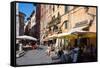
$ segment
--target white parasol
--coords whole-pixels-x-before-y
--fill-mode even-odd
[[[25,35],[21,36],[17,36],[16,39],[23,39],[30,40],[37,41],[37,39],[33,37]]]

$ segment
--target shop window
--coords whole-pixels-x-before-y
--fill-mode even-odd
[[[67,46],[68,44],[68,40],[64,39],[64,45]]]
[[[80,41],[81,45],[83,43],[84,45],[88,45],[86,44],[90,42],[87,42],[87,38],[81,38]]]

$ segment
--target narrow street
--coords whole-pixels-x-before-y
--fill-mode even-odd
[[[46,52],[47,46],[41,46],[37,49],[27,51],[25,55],[19,58],[17,58],[16,63],[17,61],[17,65],[23,65],[36,64],[43,64],[52,63],[53,61],[50,56],[46,55]]]

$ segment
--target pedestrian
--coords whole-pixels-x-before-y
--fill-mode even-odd
[[[58,53],[58,57],[61,57],[62,53],[63,55],[64,53],[62,48],[59,48]]]
[[[48,45],[46,52],[49,57],[51,53],[51,47],[52,46]]]
[[[72,50],[72,62],[75,62],[73,63],[77,62],[78,55],[79,49],[80,48],[76,45],[78,44],[74,45],[74,48]]]
[[[83,59],[83,45],[79,46],[79,49],[77,62],[84,62],[82,61]]]

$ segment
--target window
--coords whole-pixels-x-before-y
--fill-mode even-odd
[[[58,28],[55,24],[53,27],[53,31],[56,32],[58,31]]]
[[[55,18],[55,16],[53,16],[52,19],[53,21]]]
[[[57,5],[57,8],[59,8],[59,5]]]
[[[55,6],[53,4],[53,12],[55,10]]]
[[[51,9],[51,5],[49,5],[49,9]]]
[[[65,6],[65,14],[68,10],[68,6]]]
[[[60,15],[58,11],[58,13],[58,18]]]
[[[69,21],[64,21],[65,29],[67,29],[67,22]]]

